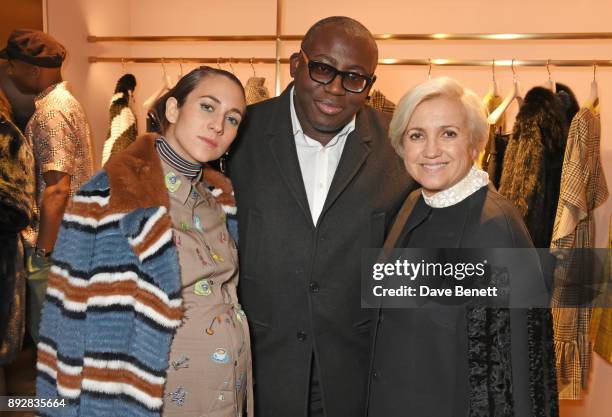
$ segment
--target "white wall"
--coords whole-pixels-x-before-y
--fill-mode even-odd
[[[68,57],[64,66],[63,75],[71,90],[84,107],[91,126],[94,145],[95,166],[99,168],[102,146],[108,130],[108,106],[115,87],[115,83],[122,73],[122,65],[91,65],[86,58],[90,55],[102,55],[110,52],[121,56],[130,54],[130,45],[91,44],[86,41],[87,34],[108,35],[130,33],[130,18],[127,8],[128,3],[124,0],[106,0],[102,1],[86,0],[46,0],[48,4],[47,17],[49,33],[65,45],[68,51]]]
[[[49,0],[49,31],[67,46],[70,52],[65,75],[77,97],[84,105],[91,123],[96,143],[96,159],[98,164],[108,121],[107,107],[116,81],[123,72],[121,64],[88,64],[87,55],[127,56],[274,57],[273,43],[110,43],[87,44],[86,35],[204,35],[275,34],[276,0],[225,0],[221,2],[208,0]],[[611,31],[612,0],[561,0],[553,1],[515,0],[508,2],[495,2],[488,0],[429,0],[423,1],[387,0],[376,2],[369,0],[335,1],[324,0],[285,0],[282,30],[284,34],[302,34],[319,18],[336,14],[349,15],[363,22],[374,33],[588,32]],[[612,40],[595,41],[530,41],[496,42],[489,41],[379,42],[381,58],[530,59],[612,59]],[[582,401],[563,404],[563,417],[601,416],[611,415],[612,367],[596,356],[589,395]],[[612,183],[612,68],[599,68],[598,73],[602,111],[602,158],[607,180]],[[376,87],[396,102],[407,89],[427,77],[427,67],[388,67],[379,67]],[[139,125],[144,126],[143,101],[161,85],[161,66],[157,64],[130,64],[127,68],[136,75],[138,82],[136,94]],[[487,91],[491,74],[488,68],[444,68],[433,68],[433,76],[444,75],[454,77],[481,95]],[[592,77],[592,68],[553,68],[553,78],[571,86],[581,102],[586,98]],[[597,246],[605,246],[612,204],[611,198],[595,212]],[[545,68],[517,68],[524,94],[531,87],[545,82],[547,75]],[[266,76],[268,89],[274,93],[274,65],[256,65],[257,75]],[[510,88],[512,77],[509,68],[496,71],[502,92]],[[248,64],[234,64],[235,73],[244,81],[253,73]],[[286,43],[283,47],[284,58],[297,49],[297,43]],[[167,69],[175,78],[179,73],[179,65],[167,65]],[[283,87],[290,81],[286,65],[281,76]],[[509,127],[517,110],[515,105],[510,111]],[[194,66],[184,65],[184,73]]]

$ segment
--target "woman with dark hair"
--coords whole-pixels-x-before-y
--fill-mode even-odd
[[[229,72],[208,67],[199,67],[185,76],[155,104],[155,108],[163,130],[163,136],[150,134],[141,137],[126,149],[113,155],[106,164],[74,197],[64,217],[53,260],[43,314],[38,355],[38,396],[58,399],[62,407],[38,409],[41,416],[210,416],[221,417],[253,415],[251,357],[247,320],[237,300],[238,266],[235,244],[227,229],[221,205],[203,179],[203,164],[222,156],[235,138],[246,109],[244,91],[238,79]]]

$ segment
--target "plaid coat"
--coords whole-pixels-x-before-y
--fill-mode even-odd
[[[553,252],[565,248],[592,248],[594,241],[594,225],[593,210],[603,204],[607,199],[609,194],[600,159],[600,117],[598,109],[584,108],[577,113],[572,122],[569,133],[562,170],[559,202],[557,208],[551,246]],[[561,399],[582,399],[582,389],[586,388],[592,355],[592,344],[588,336],[592,310],[588,308],[553,308],[553,319],[557,361],[559,394]],[[590,275],[581,269],[581,265],[584,261],[580,253],[573,253],[571,257],[559,260],[555,272],[555,291],[553,295],[553,306],[566,306],[578,301],[581,295],[574,290],[584,286],[583,278]],[[580,277],[580,282],[574,282],[583,286],[570,286],[572,277]]]

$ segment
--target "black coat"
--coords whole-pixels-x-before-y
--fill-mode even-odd
[[[327,417],[356,417],[364,414],[370,345],[371,311],[360,308],[360,262],[362,248],[382,246],[385,232],[413,184],[387,138],[389,116],[364,106],[357,114],[355,129],[349,136],[316,228],[313,223],[301,174],[291,123],[289,86],[281,96],[250,106],[246,123],[235,145],[229,164],[229,173],[234,185],[238,208],[240,267],[239,297],[250,323],[253,350],[256,416],[261,417],[306,417],[312,355],[316,354],[323,399]]]
[[[442,307],[413,309],[380,309],[375,335],[368,417],[502,417],[555,416],[557,411],[552,336],[548,310]],[[441,209],[432,213],[417,191],[408,198],[399,214],[384,247],[494,248],[533,248],[532,242],[519,212],[490,185],[481,189],[446,212]],[[544,288],[544,283],[528,282],[529,288]],[[433,222],[433,229],[417,233],[428,222]],[[439,220],[441,215],[453,218]],[[542,341],[542,334],[548,338]]]
[[[545,248],[550,246],[560,189],[561,174],[568,131],[577,104],[571,99],[566,90],[556,94],[544,87],[534,87],[527,93],[517,116],[512,135],[508,142],[505,153],[498,191],[515,205],[524,219],[536,247]]]

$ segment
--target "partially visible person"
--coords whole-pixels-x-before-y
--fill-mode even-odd
[[[9,64],[7,60],[0,58],[0,91],[2,89],[11,106],[13,123],[23,132],[25,131],[28,122],[35,110],[34,99],[36,95],[30,94],[25,94],[19,91],[8,74]]]
[[[33,214],[34,196],[34,160],[31,149],[20,131],[13,122],[11,105],[0,88],[0,396],[34,395],[34,349],[30,341],[24,345],[26,312],[26,282],[24,264],[23,242],[20,233],[30,222]]]
[[[223,207],[231,203],[230,182],[219,174],[207,176],[203,163],[220,158],[231,144],[245,115],[245,93],[240,81],[229,72],[208,67],[199,67],[186,75],[155,104],[164,135],[150,134],[141,137],[125,149],[112,155],[102,170],[77,192],[68,208],[54,253],[42,321],[39,347],[37,392],[40,397],[58,397],[66,400],[67,408],[44,409],[47,416],[119,417],[131,416],[220,417],[253,416],[251,354],[248,324],[237,298],[238,264],[236,246],[227,229]]]
[[[534,326],[546,326],[540,315],[550,311],[456,306],[383,310],[379,311],[372,367],[368,417],[400,417],[553,416],[558,414],[555,377],[546,371],[542,353],[548,352],[548,359],[554,359],[550,325],[548,328],[548,341],[542,340]],[[532,241],[518,210],[491,185],[487,173],[477,168],[474,164],[488,137],[486,115],[477,96],[452,79],[438,78],[417,85],[400,100],[390,125],[391,143],[403,159],[406,170],[422,187],[408,196],[396,219],[385,244],[385,248],[533,248]],[[551,360],[548,370],[555,368]]]
[[[9,34],[6,48],[0,52],[0,57],[9,60],[8,73],[16,87],[24,94],[36,94],[35,103],[36,110],[27,125],[25,135],[33,150],[36,163],[36,200],[34,221],[24,234],[26,243],[29,295],[28,329],[33,339],[37,341],[40,312],[49,266],[49,257],[53,249],[68,200],[93,173],[90,131],[86,116],[81,105],[68,90],[66,82],[62,80],[61,67],[66,55],[66,50],[57,40],[38,30],[18,29]]]

